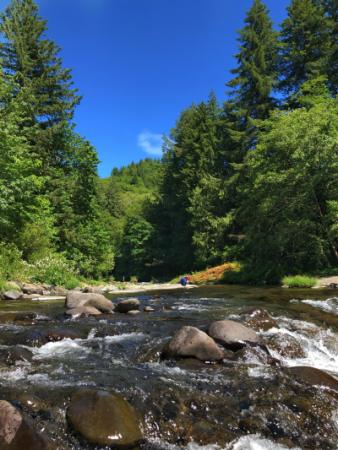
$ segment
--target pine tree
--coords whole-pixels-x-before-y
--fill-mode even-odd
[[[231,71],[237,76],[227,84],[233,89],[232,93],[232,103],[237,114],[241,116],[242,120],[255,119],[263,119],[267,118],[275,103],[272,97],[272,91],[275,85],[276,79],[277,45],[277,35],[272,26],[266,6],[259,0],[254,0],[252,7],[248,12],[245,21],[245,26],[240,32],[239,43],[240,41],[240,50],[237,56],[238,67]]]
[[[288,16],[282,24],[281,33],[280,70],[281,74],[280,87],[284,92],[291,96],[298,91],[303,83],[309,80],[323,75],[327,75],[328,57],[330,50],[330,40],[328,24],[322,7],[318,5],[312,0],[292,0],[291,4],[288,9]]]
[[[10,5],[2,16],[0,29],[2,36],[0,47],[0,54],[4,73],[7,78],[14,78],[19,88],[13,91],[13,95],[29,95],[30,115],[25,125],[30,127],[29,140],[34,146],[35,153],[42,158],[44,170],[47,170],[49,166],[59,165],[62,160],[63,129],[66,122],[72,118],[74,110],[80,99],[72,87],[71,75],[69,70],[62,67],[62,62],[58,55],[60,49],[55,43],[45,38],[45,34],[47,27],[45,21],[39,17],[37,5],[31,0],[13,0]]]

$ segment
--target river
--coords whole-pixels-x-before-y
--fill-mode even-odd
[[[139,297],[142,307],[150,304],[156,311],[133,316],[118,314],[75,320],[65,319],[63,302],[57,301],[0,302],[0,398],[13,402],[33,418],[39,429],[43,429],[58,449],[82,449],[93,448],[78,439],[67,426],[65,412],[71,395],[82,387],[93,387],[118,392],[134,406],[142,420],[145,439],[142,448],[155,450],[198,449],[260,450],[301,449],[338,449],[338,393],[319,385],[312,385],[295,376],[290,367],[308,366],[318,368],[338,378],[338,298],[334,297],[335,290],[297,290],[227,286],[213,286],[187,290],[144,293]],[[218,364],[207,364],[193,359],[173,360],[161,360],[161,350],[175,332],[185,324],[204,329],[214,320],[229,319],[245,323],[256,308],[267,310],[275,321],[275,325],[260,333],[276,363],[267,362],[257,349],[242,351]],[[64,339],[49,343],[52,333]],[[120,294],[111,296],[114,302],[122,298]]]

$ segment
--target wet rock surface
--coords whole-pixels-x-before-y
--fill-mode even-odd
[[[215,342],[215,341],[202,331],[194,327],[185,326],[178,331],[164,349],[163,354],[166,357],[194,357],[203,361],[218,361],[224,358],[224,353]]]
[[[135,448],[165,450],[170,443],[177,449],[195,448],[199,445],[227,449],[232,441],[235,448],[291,448],[335,450],[338,439],[337,419],[338,399],[335,388],[338,371],[336,357],[338,349],[336,316],[301,300],[308,300],[308,292],[301,294],[296,291],[230,287],[210,287],[182,293],[162,292],[139,295],[138,315],[102,313],[96,316],[84,315],[77,321],[66,315],[63,301],[39,302],[24,301],[0,303],[0,397],[10,403],[38,435],[45,434],[56,450],[93,450],[104,445],[89,442],[91,438],[74,429],[67,413],[78,390],[103,391],[109,394],[117,393],[132,406],[137,425],[142,427],[142,440]],[[248,342],[240,348],[230,349],[215,343],[223,358],[216,361],[197,359],[201,346],[195,347],[193,355],[162,358],[162,350],[184,326],[197,329],[197,334],[214,342],[205,332],[213,321],[234,319],[236,324],[246,325],[249,318],[248,307],[252,310],[265,310],[278,324],[265,330],[259,325],[258,338],[266,344],[271,353],[266,352],[262,343]],[[83,424],[89,417],[93,401],[86,398]],[[291,337],[290,341],[296,350],[285,351],[279,344]],[[321,372],[307,374],[306,366],[312,365]],[[323,304],[332,307],[335,303],[323,295]],[[92,427],[93,433],[101,433],[100,423]],[[156,310],[151,315],[144,312],[146,305]],[[113,303],[121,301],[121,293],[117,293]],[[279,359],[276,363],[271,355]]]
[[[132,311],[138,311],[140,306],[140,301],[136,298],[131,298],[120,301],[116,306],[116,312],[123,313],[128,313]]]
[[[262,309],[255,309],[248,312],[246,322],[245,320],[245,325],[250,328],[257,332],[262,331],[266,331],[272,328],[278,328],[278,323],[266,310]]]
[[[113,303],[104,296],[105,295],[94,293],[88,293],[76,292],[72,291],[67,294],[65,306],[70,310],[75,308],[82,307],[86,306],[95,308],[101,312],[105,313],[109,313],[113,311],[114,307]]]
[[[135,446],[142,438],[139,422],[135,412],[128,402],[119,395],[110,393],[105,391],[83,390],[74,395],[67,411],[67,418],[73,429],[86,439],[89,443],[112,446],[116,448],[126,449]]]
[[[252,344],[260,344],[262,341],[255,331],[252,330],[237,322],[229,320],[223,320],[221,321],[217,321],[212,323],[208,329],[208,333],[214,340],[228,348],[235,350],[244,347],[247,343]]]
[[[36,431],[30,421],[27,421],[17,409],[7,401],[0,400],[0,448],[4,450],[46,450],[50,447],[45,437]]]

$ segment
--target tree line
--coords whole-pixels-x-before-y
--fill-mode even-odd
[[[225,261],[240,260],[248,281],[274,281],[286,274],[317,271],[337,266],[338,214],[337,86],[337,6],[335,0],[292,0],[279,32],[275,30],[266,7],[261,0],[254,0],[238,38],[239,48],[226,101],[221,104],[212,93],[207,101],[193,105],[183,111],[170,135],[165,138],[162,161],[147,160],[120,170],[114,169],[108,179],[100,180],[97,174],[98,156],[92,145],[75,131],[74,112],[81,99],[72,82],[71,72],[63,67],[58,46],[46,37],[47,25],[33,0],[13,0],[0,18],[0,123],[0,262],[4,268],[13,254],[33,271],[43,268],[57,282],[57,271],[90,278],[135,276],[141,279],[168,277]],[[11,277],[3,268],[0,277]]]
[[[338,196],[337,83],[337,1],[292,0],[279,32],[275,30],[266,7],[261,0],[254,0],[238,38],[237,66],[232,72],[234,76],[228,84],[228,97],[222,105],[212,93],[208,101],[193,105],[183,111],[169,137],[165,140],[161,174],[156,201],[146,207],[140,221],[146,220],[148,227],[128,228],[125,237],[130,243],[142,242],[143,256],[142,264],[129,256],[129,274],[149,277],[171,276],[228,261],[238,260],[243,264],[241,273],[229,275],[228,281],[263,282],[276,282],[286,274],[315,273],[338,266]]]

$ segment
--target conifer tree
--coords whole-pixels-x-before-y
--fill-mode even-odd
[[[328,24],[322,6],[317,4],[312,0],[292,0],[291,4],[288,9],[288,17],[282,22],[281,33],[280,69],[281,75],[280,88],[290,96],[297,92],[303,83],[307,81],[323,75],[327,75],[328,61],[328,56],[330,52],[330,40]]]
[[[2,36],[0,47],[0,54],[4,73],[7,78],[14,78],[19,88],[13,91],[14,97],[20,92],[29,94],[30,115],[27,119],[26,127],[30,127],[29,140],[34,146],[35,153],[41,157],[45,171],[51,166],[59,165],[62,160],[62,148],[63,128],[66,122],[72,118],[74,110],[80,99],[72,87],[71,75],[69,70],[62,67],[62,63],[58,54],[60,50],[56,44],[44,36],[47,28],[46,23],[38,14],[38,8],[33,0],[13,0],[2,16],[0,29]]]
[[[239,43],[240,41],[240,49],[237,55],[238,67],[231,71],[237,76],[227,84],[233,89],[232,94],[232,102],[239,114],[242,118],[261,119],[265,119],[269,114],[275,103],[272,97],[272,91],[275,85],[276,77],[277,47],[277,35],[273,28],[266,6],[259,0],[254,0],[253,4],[247,14],[245,21],[245,26],[240,32]]]

